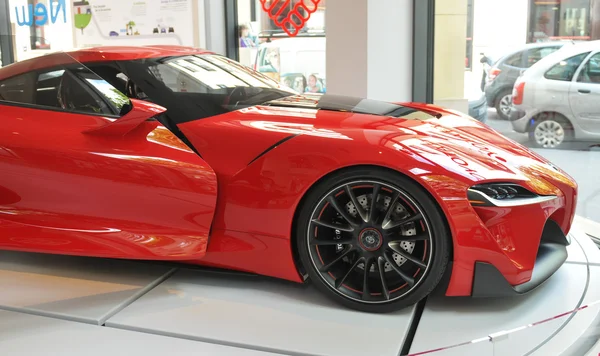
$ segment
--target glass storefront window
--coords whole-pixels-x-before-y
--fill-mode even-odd
[[[326,89],[326,60],[325,51],[326,47],[325,16],[326,0],[321,0],[315,10],[293,38],[286,32],[294,32],[288,23],[287,31],[277,26],[276,22],[264,11],[261,1],[255,0],[237,0],[238,17],[239,59],[242,64],[253,68],[286,86],[298,92],[324,93]],[[273,7],[271,12],[279,15],[276,20],[281,23],[286,18],[299,2],[303,1],[307,8],[314,10],[315,6],[312,0],[271,0],[265,2],[265,9]]]
[[[591,8],[593,0],[559,0],[549,1],[531,0],[531,7],[532,11],[529,38],[529,42],[534,42],[552,40],[588,40],[592,39],[591,26]],[[596,38],[600,38],[600,34],[596,34]],[[596,6],[600,5],[599,1]]]
[[[600,171],[594,169],[600,161],[600,0],[507,0],[503,2],[484,0],[436,0],[434,72],[434,103],[466,114],[496,130],[508,138],[533,150],[570,174],[578,182],[579,190],[576,215],[600,223],[600,201],[596,194],[596,184],[600,176]],[[467,70],[465,71],[465,45],[467,49]]]
[[[32,24],[30,28],[31,44],[31,50],[42,49],[47,50],[52,48],[49,42],[46,37],[45,29],[47,25],[40,26],[36,24],[36,20],[41,20],[41,17],[34,17]],[[37,4],[49,5],[47,0],[27,0],[27,3],[30,9],[35,9]]]

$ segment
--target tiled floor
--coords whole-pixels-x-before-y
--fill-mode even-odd
[[[0,252],[0,311],[0,346],[0,355],[187,355],[352,355],[395,356],[399,354],[413,320],[416,307],[393,314],[375,315],[346,310],[330,302],[310,287],[265,278],[168,267],[148,263],[7,252]],[[466,342],[463,346],[439,351],[431,355],[492,355],[493,348],[526,351],[543,344],[566,348],[596,326],[600,305],[571,317],[558,319],[513,335],[510,339],[491,345],[490,335],[565,312],[600,299],[600,267],[587,261],[600,261],[600,251],[592,244],[577,242],[588,237],[580,230],[574,229],[577,235],[569,250],[569,260],[546,284],[527,296],[511,299],[483,299],[431,297],[426,304],[410,352],[417,352]]]
[[[231,356],[263,356],[274,355],[268,353],[188,340],[128,331],[56,319],[52,318],[7,311],[0,311],[0,355],[25,356],[41,355],[48,356],[82,355],[89,356],[115,356],[126,355],[163,356],[167,355],[196,356],[200,355]]]

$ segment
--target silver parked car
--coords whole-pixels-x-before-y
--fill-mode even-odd
[[[600,138],[600,41],[590,41],[567,46],[547,56],[525,71],[516,81],[513,91],[513,105],[510,116],[513,129],[518,132],[528,133],[533,145],[537,147],[556,148],[568,141],[591,141],[598,142]]]

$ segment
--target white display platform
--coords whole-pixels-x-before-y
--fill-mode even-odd
[[[155,265],[138,263],[121,260],[112,260],[52,255],[34,254],[0,251],[0,309],[20,311],[46,316],[101,325],[110,317],[133,301],[168,277],[173,272],[171,268]]]
[[[178,271],[174,276],[107,321],[106,326],[242,346],[260,350],[317,355],[395,355],[400,350],[411,321],[414,308],[391,314],[376,315],[345,310],[326,299],[311,287],[264,279],[243,277],[239,278],[203,275],[193,271]],[[377,342],[368,342],[368,335],[377,335]]]
[[[572,235],[572,244],[568,247],[569,256],[566,263],[545,283],[527,295],[510,298],[454,298],[432,297],[427,302],[412,344],[411,353],[417,353],[484,338],[489,338],[494,334],[511,330],[555,316],[578,308],[589,303],[600,300],[600,266],[587,265],[587,254],[595,258],[600,257],[600,251],[593,245],[589,251],[584,251],[578,241],[587,238],[574,228]],[[596,319],[599,311],[595,313],[581,313],[585,318],[576,314],[573,318],[565,317],[537,326],[533,329],[510,335],[510,342],[496,342],[494,349],[495,355],[559,355],[580,338],[574,333],[586,331]],[[442,355],[464,355],[463,348],[456,348],[456,354],[448,350]]]
[[[0,354],[14,356],[31,356],[35,355],[54,356],[76,355],[85,356],[109,356],[125,355],[164,356],[170,355],[193,356],[205,355],[210,356],[268,356],[274,354],[182,339],[166,337],[109,328],[20,313],[5,311],[0,311]]]
[[[302,285],[255,276],[228,274],[163,264],[8,252],[0,252],[0,311],[0,347],[1,355],[178,355],[341,355],[398,356],[405,342],[411,342],[410,353],[416,354],[440,348],[427,355],[478,355],[571,355],[598,355],[590,351],[600,337],[600,251],[587,235],[593,227],[577,221],[571,234],[573,240],[567,261],[551,279],[530,294],[520,297],[497,299],[450,298],[439,296],[429,297],[421,314],[413,307],[397,313],[380,315],[356,312],[340,307],[322,296],[310,285]],[[532,324],[564,313],[568,314],[537,325]],[[589,305],[594,305],[574,313],[566,313]],[[410,341],[410,327],[417,328]]]

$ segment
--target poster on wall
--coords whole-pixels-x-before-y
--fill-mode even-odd
[[[194,31],[192,9],[192,0],[72,0],[72,12],[76,46],[81,47],[144,45],[175,45],[194,46]]]

